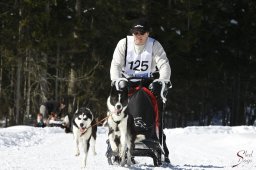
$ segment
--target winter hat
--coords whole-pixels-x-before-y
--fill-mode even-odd
[[[131,33],[133,33],[137,31],[144,32],[149,32],[149,24],[147,20],[145,18],[141,18],[141,19],[136,20],[132,26],[131,31]]]

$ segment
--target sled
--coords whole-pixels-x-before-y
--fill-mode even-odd
[[[133,77],[127,79],[129,84],[130,80],[139,79],[139,84],[134,89],[128,85],[130,90],[134,90],[130,95],[129,105],[128,103],[127,111],[133,116],[135,124],[140,125],[135,128],[136,134],[142,134],[146,137],[143,141],[135,142],[135,146],[133,152],[132,150],[133,163],[135,163],[134,159],[136,156],[145,157],[151,157],[153,160],[154,166],[160,166],[164,161],[164,155],[165,153],[163,147],[163,124],[165,107],[166,99],[165,97],[167,93],[168,88],[171,88],[166,85],[166,81],[157,79],[157,80]],[[162,100],[162,106],[157,106],[153,103],[157,100],[155,96],[151,93],[147,86],[154,81],[159,81],[162,83],[161,96],[158,100]],[[112,152],[109,142],[107,140],[107,145],[108,145],[107,149],[106,156],[110,165],[117,164],[119,163],[120,158]],[[139,115],[140,119],[138,123],[138,119],[136,119],[136,112],[141,112],[142,109],[142,115]],[[137,103],[137,108],[132,105]],[[148,102],[144,103],[144,101],[145,100]],[[139,126],[143,124],[145,126]],[[155,99],[155,101],[151,99]]]

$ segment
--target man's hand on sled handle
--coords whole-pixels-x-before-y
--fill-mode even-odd
[[[112,85],[115,85],[116,89],[117,90],[119,91],[124,90],[122,89],[126,87],[126,83],[129,81],[125,78],[117,78],[119,79],[114,79],[116,80],[112,81]]]
[[[165,91],[168,91],[169,88],[172,88],[172,84],[171,84],[170,80],[166,79],[156,79],[151,83],[158,82],[159,82],[162,86],[160,93],[163,103],[166,103],[167,100],[164,94]]]

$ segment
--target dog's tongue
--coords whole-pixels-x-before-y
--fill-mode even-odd
[[[116,113],[117,111],[117,115],[121,115],[120,114],[122,110],[117,110]]]
[[[85,130],[85,128],[80,128],[80,132],[83,133]]]

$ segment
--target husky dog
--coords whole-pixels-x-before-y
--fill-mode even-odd
[[[128,103],[128,90],[126,89],[118,89],[117,86],[113,85],[111,89],[110,95],[107,100],[108,112],[108,117],[109,115],[107,122],[109,129],[108,139],[112,150],[116,155],[117,156],[119,156],[121,160],[120,165],[124,166],[126,162],[125,161],[126,149],[127,151],[127,166],[131,165],[131,160],[132,154],[131,156],[134,146],[134,141],[135,137],[133,131],[134,128],[133,119],[126,111],[126,110]]]
[[[86,162],[90,145],[91,143],[92,150],[94,155],[96,155],[95,148],[96,139],[96,135],[97,129],[96,122],[92,113],[89,108],[84,107],[82,107],[76,111],[73,118],[72,125],[74,138],[76,146],[75,149],[75,156],[79,156],[80,154],[79,145],[81,145],[81,148],[84,153],[83,153],[82,157],[82,161],[81,165],[83,169],[84,168],[86,167]]]

